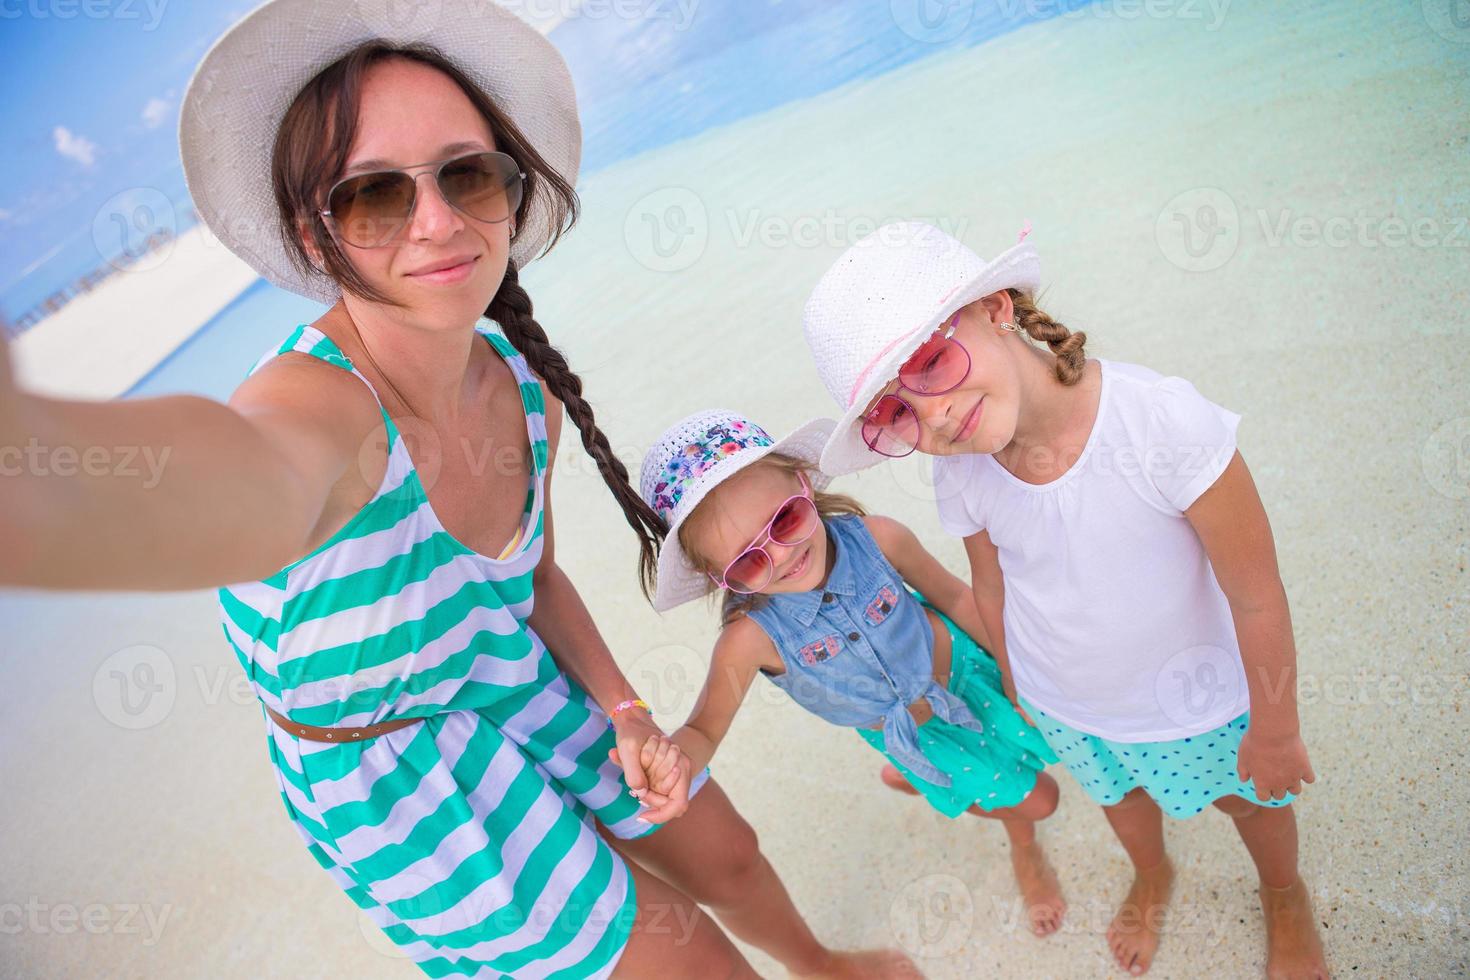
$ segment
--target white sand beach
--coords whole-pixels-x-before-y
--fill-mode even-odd
[[[1214,19],[1203,4],[1160,5],[1175,15],[1129,16],[1111,3],[956,51],[621,162],[582,181],[583,224],[526,279],[540,319],[582,376],[599,421],[631,468],[665,424],[700,407],[731,406],[779,433],[831,408],[799,336],[802,304],[821,271],[853,240],[887,220],[918,217],[943,226],[985,256],[1008,246],[1028,218],[1044,265],[1043,308],[1088,336],[1090,353],[1188,377],[1206,396],[1244,415],[1239,440],[1270,514],[1299,644],[1302,727],[1318,777],[1299,802],[1303,863],[1336,977],[1455,976],[1470,970],[1470,777],[1464,754],[1470,634],[1470,236],[1466,165],[1470,39],[1434,2],[1374,5],[1239,0]],[[8,683],[0,687],[0,976],[400,977],[420,976],[317,867],[286,819],[265,755],[263,719],[220,632],[212,592],[67,596],[0,592]],[[880,760],[857,736],[829,728],[767,685],[756,687],[712,766],[821,937],[840,947],[903,944],[932,978],[1114,977],[1103,933],[1128,884],[1128,866],[1100,811],[1058,766],[1062,805],[1041,831],[1072,907],[1060,934],[1038,941],[1021,924],[1002,829],[978,818],[951,821],[878,783]],[[567,426],[554,485],[557,552],[630,678],[671,728],[693,708],[715,617],[700,603],[660,618],[637,594],[634,537]],[[1250,860],[1220,813],[1166,825],[1180,879],[1152,977],[1260,976],[1265,946]],[[874,511],[905,520],[954,572],[965,573],[962,545],[939,530],[924,460],[912,459],[837,481]],[[83,298],[65,309],[82,334],[173,331],[155,316],[89,324]],[[39,334],[18,353],[30,384],[63,383]],[[167,278],[201,311],[215,301],[173,261]],[[88,380],[80,364],[68,390],[126,390]],[[750,952],[762,975],[781,976],[772,961]]]
[[[13,341],[18,382],[30,389],[57,398],[108,399],[124,394],[256,280],[258,274],[219,242],[203,223],[188,229],[133,268],[117,271],[104,284],[74,300]]]

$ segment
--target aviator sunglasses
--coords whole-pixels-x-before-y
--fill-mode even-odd
[[[804,474],[798,473],[803,492],[788,497],[777,509],[770,520],[747,548],[726,566],[723,575],[719,578],[707,573],[717,586],[742,594],[758,592],[770,583],[776,563],[764,548],[769,542],[787,546],[801,543],[811,536],[820,522],[815,502],[808,492],[810,488]]]
[[[908,455],[917,447],[920,436],[919,416],[911,404],[896,393],[901,390],[922,396],[935,396],[954,390],[967,378],[971,368],[970,356],[964,347],[953,338],[959,314],[955,313],[942,334],[938,331],[906,360],[898,370],[898,389],[892,394],[883,395],[862,419],[861,436],[871,450],[894,459]]]
[[[386,244],[408,223],[416,204],[418,176],[409,172],[430,167],[444,201],[460,212],[479,221],[502,222],[514,215],[521,202],[526,175],[512,157],[502,152],[478,152],[407,168],[376,171],[346,177],[332,186],[327,198],[327,209],[319,212],[343,242],[357,247],[370,248]]]

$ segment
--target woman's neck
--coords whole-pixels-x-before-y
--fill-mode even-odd
[[[369,372],[384,384],[378,386],[380,397],[391,396],[403,413],[437,426],[455,426],[466,413],[476,410],[479,382],[484,372],[483,352],[477,352],[474,323],[463,328],[429,327],[364,310],[348,311],[341,302],[328,313],[348,341],[343,350],[360,370]]]

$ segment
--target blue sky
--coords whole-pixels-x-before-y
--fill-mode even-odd
[[[3,0],[0,6],[0,89],[9,96],[0,102],[0,128],[7,136],[6,182],[0,192],[0,298],[8,294],[29,267],[53,252],[55,263],[99,261],[91,227],[100,206],[128,187],[156,187],[174,200],[182,197],[176,143],[179,99],[195,66],[212,41],[248,7],[194,0]]]
[[[6,186],[0,189],[0,310],[12,319],[161,226],[182,230],[189,202],[177,154],[179,102],[195,66],[213,41],[258,0],[0,0],[0,91],[21,96],[0,101],[0,119],[10,148]],[[646,16],[608,17],[612,4],[599,0],[551,33],[574,74],[584,129],[583,172],[861,77],[876,75],[955,44],[969,45],[1088,0],[1051,0],[1033,9],[1011,0],[645,0]],[[542,0],[499,0],[520,11],[555,5]],[[939,33],[921,13],[951,10]]]

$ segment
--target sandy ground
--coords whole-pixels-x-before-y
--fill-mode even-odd
[[[1028,217],[1045,264],[1047,310],[1089,334],[1092,353],[1190,377],[1206,395],[1244,414],[1239,437],[1272,519],[1300,646],[1302,726],[1320,780],[1300,800],[1304,864],[1337,976],[1462,976],[1470,969],[1464,741],[1470,578],[1466,573],[1470,481],[1466,77],[1470,40],[1439,4],[1237,4],[1216,21],[1207,6],[1099,7],[666,148],[584,180],[585,224],[529,278],[541,317],[583,375],[602,424],[631,465],[667,422],[716,404],[749,411],[775,432],[830,409],[799,340],[800,307],[817,276],[845,245],[882,220],[917,216],[945,225],[985,255],[1005,246]],[[0,597],[10,683],[1,687],[0,972],[8,976],[416,976],[310,859],[284,818],[264,754],[262,723],[216,625],[212,594]],[[878,785],[878,758],[855,736],[825,727],[766,685],[753,691],[714,767],[820,936],[838,946],[904,944],[932,977],[1109,977],[1103,931],[1128,869],[1099,812],[1061,770],[1062,806],[1043,831],[1073,908],[1062,934],[1040,942],[1020,928],[1002,832],[978,819],[948,820]],[[636,596],[633,540],[590,464],[570,443],[562,449],[555,493],[559,552],[630,677],[672,726],[693,707],[713,618],[698,604],[659,618]],[[1167,827],[1180,885],[1155,977],[1259,975],[1264,954],[1251,865],[1224,818],[1213,813]],[[915,459],[838,482],[876,511],[903,518],[957,572],[963,551],[937,528],[924,465]],[[158,668],[151,677],[119,669],[141,657]]]

